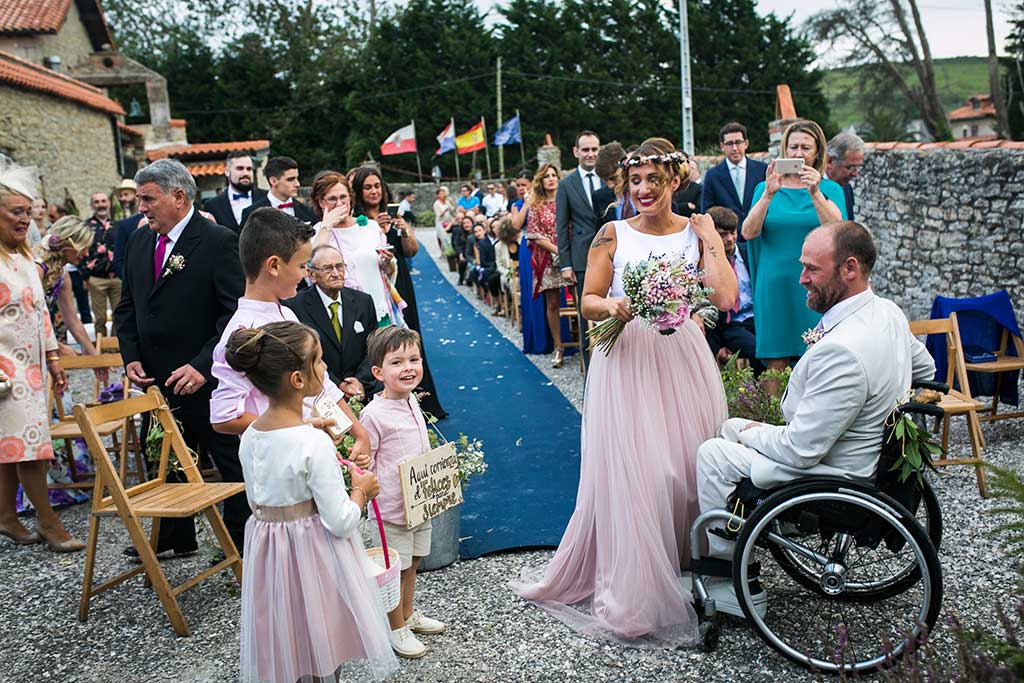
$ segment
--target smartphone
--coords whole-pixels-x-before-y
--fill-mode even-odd
[[[778,173],[783,175],[798,174],[801,172],[805,164],[803,159],[799,158],[794,159],[784,158],[779,158],[774,160],[774,170]]]
[[[400,204],[395,203],[393,204],[388,204],[386,210],[389,216],[393,218],[397,218],[399,210]]]

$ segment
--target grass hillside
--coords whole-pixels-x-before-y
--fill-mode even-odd
[[[970,95],[989,92],[987,61],[980,57],[958,57],[934,61],[937,88],[941,102],[947,111],[962,105]],[[824,91],[830,102],[833,122],[842,128],[864,120],[863,107],[864,99],[859,93],[856,69],[834,69],[825,72]],[[893,98],[902,99],[894,85],[891,92]],[[913,70],[905,66],[905,72],[910,76]]]

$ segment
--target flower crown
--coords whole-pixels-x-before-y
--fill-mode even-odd
[[[653,163],[666,165],[671,164],[685,164],[689,162],[689,157],[685,152],[679,151],[675,151],[670,153],[661,155],[632,156],[625,159],[622,163],[622,167],[625,168]]]

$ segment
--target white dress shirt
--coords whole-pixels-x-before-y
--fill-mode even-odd
[[[874,296],[870,287],[865,291],[836,303],[827,311],[823,315],[821,321],[822,330],[827,332],[844,318],[844,312],[853,308],[857,308],[866,300]]]
[[[341,304],[340,291],[337,299],[332,299],[321,289],[319,285],[315,285],[316,290],[325,308],[329,321],[332,316],[331,307],[332,303],[338,303],[338,313],[339,325],[341,325],[343,318],[343,306],[339,305]]]
[[[241,223],[241,215],[245,208],[249,207],[252,203],[253,190],[251,189],[247,192],[247,196],[236,200],[233,195],[241,193],[229,184],[227,188],[229,203],[235,218],[236,222]]]
[[[739,173],[740,188],[745,188],[746,184],[746,162],[747,158],[745,155],[738,164],[734,164],[727,159],[726,162],[729,169],[730,179],[733,183],[734,187],[737,183],[737,169]],[[742,189],[738,191],[739,199],[742,205],[743,199],[743,193]]]
[[[167,235],[169,241],[165,248],[161,270],[162,271],[168,260],[176,244],[184,230],[186,225],[190,222],[195,212],[194,205],[185,217],[179,222],[172,229]],[[159,246],[159,235],[155,244]]]
[[[294,203],[294,198],[283,200],[278,199],[272,192],[268,192],[267,197],[272,208],[278,209],[294,217],[295,216],[294,207],[290,207],[282,209],[279,208],[282,203]]]
[[[505,208],[506,201],[499,194],[496,193],[492,194],[486,194],[483,199],[482,203],[485,209],[485,213],[487,217],[493,217],[498,212]]]
[[[592,204],[592,196],[593,192],[600,188],[603,181],[601,181],[594,170],[587,171],[580,165],[576,168],[581,177],[581,181],[583,185],[584,193],[588,202]],[[588,178],[588,174],[590,174],[589,180],[590,184],[589,193],[587,188]]]

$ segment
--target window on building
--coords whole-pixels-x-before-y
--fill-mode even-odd
[[[970,129],[970,133],[971,137],[975,137],[978,136],[978,126],[976,125],[971,125]]]

